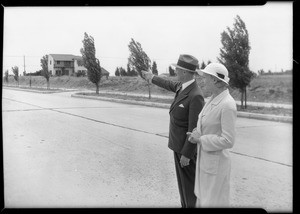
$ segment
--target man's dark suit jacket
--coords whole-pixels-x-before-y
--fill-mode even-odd
[[[181,82],[176,82],[168,80],[155,76],[152,78],[152,83],[158,86],[174,92],[176,93],[175,99],[171,105],[169,113],[170,115],[169,136],[169,140],[168,147],[172,150],[183,155],[188,158],[191,159],[195,157],[197,145],[192,143],[188,142],[188,138],[185,132],[192,132],[195,127],[197,126],[198,116],[204,105],[204,100],[200,89],[195,81],[181,92],[177,94],[181,87]]]

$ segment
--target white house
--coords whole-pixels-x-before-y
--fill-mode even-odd
[[[71,75],[78,72],[79,71],[87,72],[87,69],[83,66],[82,57],[68,54],[49,54],[48,57],[48,68],[51,74],[54,75],[60,76],[61,75]]]
[[[48,57],[48,69],[52,75],[60,76],[63,75],[69,75],[69,76],[78,72],[83,72],[87,75],[87,70],[83,65],[83,60],[81,56],[77,56],[68,54],[49,54]],[[109,73],[107,70],[102,67],[101,68],[102,76],[106,76],[107,79],[109,75]]]

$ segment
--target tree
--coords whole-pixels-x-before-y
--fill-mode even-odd
[[[115,76],[120,76],[119,68],[117,67],[115,72]]]
[[[101,77],[101,69],[100,62],[95,56],[96,52],[94,43],[94,39],[91,35],[90,37],[85,31],[84,35],[83,46],[80,51],[82,55],[84,67],[87,68],[87,75],[89,80],[96,85],[96,94],[99,94],[99,89]]]
[[[143,50],[140,43],[139,42],[135,42],[134,39],[131,38],[131,40],[128,46],[129,47],[130,55],[128,59],[129,64],[138,72],[141,77],[141,78],[145,79],[142,74],[141,70],[149,71],[151,67],[151,60]],[[149,99],[151,99],[151,91],[150,84],[148,81],[147,83],[149,95]]]
[[[17,82],[18,87],[19,85],[19,68],[17,66],[13,66],[15,67],[12,67],[12,70],[14,74],[14,78]]]
[[[42,76],[42,70],[37,71],[29,74],[31,75],[29,76]]]
[[[46,79],[47,83],[47,89],[50,89],[50,77],[51,75],[48,69],[48,55],[44,55],[41,59],[40,61],[41,63],[42,71],[41,69],[42,73],[41,71],[42,77],[43,75]]]
[[[245,108],[247,108],[247,99],[246,88],[250,83],[253,77],[254,72],[250,71],[248,66],[249,62],[249,54],[251,48],[249,44],[248,33],[246,26],[242,19],[237,15],[235,19],[235,23],[233,25],[233,29],[227,28],[227,32],[224,30],[221,34],[221,42],[223,46],[220,50],[220,58],[217,58],[219,62],[225,65],[229,72],[230,83],[229,83],[232,88],[237,88],[241,93],[241,107],[244,108],[243,103],[245,99]]]
[[[137,72],[133,69],[131,69],[129,74],[127,75],[132,76],[138,76],[139,75],[138,72]]]
[[[138,72],[133,69],[131,70],[132,76],[138,76],[139,75]]]
[[[154,75],[158,75],[157,65],[155,61],[153,61],[152,68],[152,72]]]
[[[175,76],[175,71],[170,65],[169,67],[169,72],[170,76]]]
[[[127,75],[129,76],[133,76],[132,73],[132,68],[131,70],[130,65],[131,64],[127,63]]]
[[[131,67],[131,66],[128,62],[127,64],[127,76],[136,76],[139,74],[132,68]]]
[[[8,85],[8,77],[9,73],[8,75],[9,71],[7,69],[5,72],[5,76],[4,79],[5,77],[5,81]]]
[[[258,70],[258,72],[259,75],[264,75],[265,73],[266,72],[262,69]]]
[[[200,69],[204,69],[206,66],[205,62],[203,60],[200,67]]]
[[[120,76],[127,76],[126,70],[124,68],[120,67],[119,69],[120,73]]]

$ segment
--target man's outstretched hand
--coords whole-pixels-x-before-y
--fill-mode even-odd
[[[152,78],[154,74],[152,72],[148,71],[141,70],[143,76],[147,82],[151,82]]]

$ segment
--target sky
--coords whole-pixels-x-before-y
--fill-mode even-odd
[[[255,72],[261,69],[275,71],[292,69],[293,57],[293,2],[270,2],[261,6],[154,6],[114,7],[4,7],[3,44],[3,74],[7,69],[12,75],[12,66],[19,66],[19,73],[23,73],[25,60],[25,69],[27,73],[35,72],[41,69],[40,60],[45,54],[69,54],[81,56],[80,50],[83,46],[84,32],[93,37],[96,50],[96,56],[100,61],[100,65],[110,72],[112,77],[117,67],[127,68],[128,58],[130,54],[128,45],[132,38],[139,43],[151,60],[156,62],[159,74],[168,72],[168,68],[171,63],[176,63],[180,54],[190,54],[198,59],[199,63],[208,61],[217,62],[222,47],[220,34],[228,28],[233,28],[234,20],[238,14],[245,23],[248,31],[250,44],[249,69]]]

